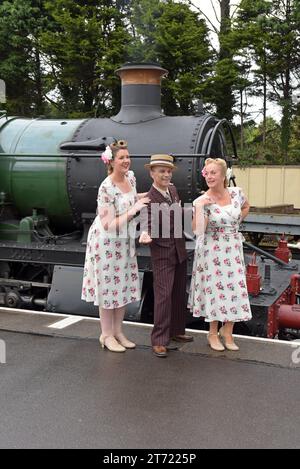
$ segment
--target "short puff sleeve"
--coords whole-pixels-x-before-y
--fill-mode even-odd
[[[116,216],[115,199],[113,188],[104,182],[100,187],[98,192],[97,205],[97,213],[100,219],[101,224],[106,232],[111,222]]]
[[[101,184],[100,188],[99,188],[97,200],[98,212],[101,208],[114,207],[115,198],[114,195],[112,188],[105,184]]]

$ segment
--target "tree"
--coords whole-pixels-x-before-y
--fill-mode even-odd
[[[291,122],[293,113],[292,102],[292,96],[295,89],[299,88],[300,47],[300,0],[274,0],[272,3],[272,13],[268,19],[268,24],[270,32],[267,43],[267,47],[270,52],[270,59],[272,64],[272,68],[269,76],[269,80],[272,87],[272,91],[271,98],[277,102],[282,108],[281,133],[281,147],[283,154],[285,163],[288,163],[288,151],[291,134]]]
[[[264,0],[242,0],[239,5],[238,11],[234,20],[231,36],[237,55],[247,57],[248,63],[247,69],[248,75],[252,77],[249,81],[247,86],[249,95],[256,96],[263,96],[263,104],[262,108],[263,120],[262,126],[263,130],[263,149],[266,145],[266,129],[267,107],[267,78],[268,60],[266,48],[266,42],[265,19],[267,14],[270,10],[270,4]]]
[[[274,119],[267,117],[265,124],[265,130],[262,123],[257,126],[253,120],[245,124],[244,133],[244,138],[245,144],[243,150],[240,151],[239,160],[239,165],[283,164],[280,148],[280,126]],[[266,145],[263,141],[263,132],[266,131],[267,136]]]
[[[236,101],[234,94],[234,89],[237,84],[239,77],[238,68],[234,58],[235,51],[232,47],[232,42],[230,37],[232,26],[232,16],[230,10],[230,0],[218,0],[219,8],[219,15],[217,12],[212,1],[211,3],[218,25],[217,27],[200,7],[196,6],[193,0],[187,0],[189,4],[198,10],[201,15],[205,17],[207,22],[210,26],[210,31],[214,33],[218,38],[219,45],[215,53],[216,58],[214,62],[213,75],[210,81],[210,98],[216,107],[216,115],[220,118],[226,118],[231,122],[234,114],[234,108]]]
[[[42,63],[39,36],[41,30],[47,27],[48,19],[43,7],[42,1],[34,0],[5,0],[0,6],[0,77],[6,82],[7,100],[6,106],[8,113],[13,114],[30,115],[34,116],[44,114],[46,110],[45,92],[43,78],[45,71]]]
[[[134,34],[134,41],[130,53],[130,57],[135,60],[157,61],[169,71],[168,77],[163,81],[162,96],[162,104],[165,112],[170,115],[175,114],[189,114],[194,112],[195,106],[195,100],[207,96],[207,78],[211,70],[213,53],[209,45],[207,28],[204,21],[200,19],[197,13],[190,10],[188,5],[169,0],[165,1],[157,0],[133,0],[133,7],[132,22]]]
[[[276,102],[282,107],[281,134],[281,148],[284,158],[284,162],[288,163],[288,151],[291,133],[291,122],[293,114],[292,98],[294,90],[299,86],[300,46],[300,0],[278,0],[274,1],[258,0],[241,0],[237,23],[238,40],[242,46],[251,49],[252,60],[255,65],[254,73],[257,78],[255,86],[263,90],[263,122],[266,123],[267,98]],[[264,134],[266,136],[266,127]]]
[[[119,9],[123,2],[110,0],[52,0],[45,3],[47,11],[54,22],[53,27],[41,34],[41,40],[49,71],[48,78],[52,89],[57,91],[56,105],[61,108],[63,113],[75,117],[79,116],[106,115],[116,112],[119,105],[119,82],[114,72],[126,59],[126,47],[129,41],[129,35],[124,24],[123,12]]]

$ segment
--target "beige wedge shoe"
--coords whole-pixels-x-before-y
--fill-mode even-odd
[[[220,336],[223,340],[223,342],[227,350],[232,351],[238,351],[239,349],[240,348],[236,345],[232,336],[225,336],[224,334],[223,327],[221,327],[219,331],[219,334]]]
[[[136,344],[131,341],[127,339],[123,333],[119,333],[121,334],[115,335],[116,340],[124,347],[127,349],[132,349],[136,347]]]
[[[106,348],[105,347],[110,351],[115,352],[125,352],[126,350],[126,348],[121,345],[115,338],[114,336],[108,336],[104,337],[101,335],[99,339],[100,345],[101,343],[102,348]]]
[[[213,334],[209,333],[207,336],[207,339],[208,343],[212,350],[219,351],[224,351],[225,349],[219,338],[218,334]]]

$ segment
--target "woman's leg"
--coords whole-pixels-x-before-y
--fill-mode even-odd
[[[117,308],[114,310],[113,321],[113,334],[114,336],[120,344],[126,348],[135,348],[136,345],[132,342],[127,339],[123,333],[122,328],[123,321],[125,313],[125,307],[120,307],[122,308]]]
[[[99,306],[99,310],[101,329],[101,333],[103,337],[106,337],[114,335],[113,332],[113,318],[114,310],[101,308]]]
[[[113,319],[115,310],[109,309],[99,308],[100,315],[101,331],[101,335],[99,339],[103,349],[105,347],[111,351],[116,352],[124,352],[126,349],[121,345],[117,341],[114,336],[114,324]]]
[[[233,342],[233,338],[232,336],[234,323],[230,321],[227,321],[222,327],[222,331],[224,336],[232,339]]]

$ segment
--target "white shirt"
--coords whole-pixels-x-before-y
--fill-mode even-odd
[[[167,190],[163,190],[159,188],[153,184],[153,187],[158,191],[167,199],[170,198],[168,199],[172,200],[172,198],[168,189]]]

